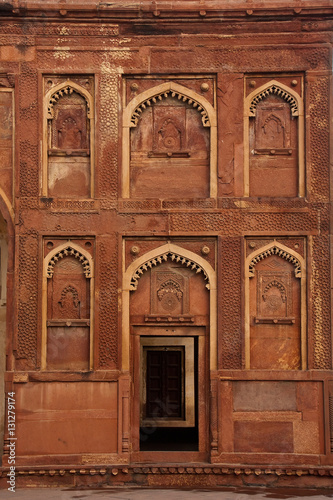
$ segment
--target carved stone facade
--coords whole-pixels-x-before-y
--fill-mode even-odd
[[[113,5],[92,0],[54,3],[9,1],[0,6],[0,296],[0,343],[6,346],[6,359],[0,356],[0,441],[4,432],[0,484],[6,488],[10,436],[6,407],[9,393],[15,392],[18,485],[95,485],[145,481],[149,486],[186,485],[202,486],[258,484],[329,487],[333,477],[332,246],[330,175],[330,113],[333,10],[330,0],[307,2],[251,2],[251,9],[239,0],[159,3],[144,0],[139,4]]]

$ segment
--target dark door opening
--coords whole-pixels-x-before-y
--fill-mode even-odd
[[[146,411],[145,413],[147,418],[177,418],[182,419],[184,414],[184,388],[183,380],[184,376],[183,347],[176,348],[165,347],[163,350],[147,349],[146,356]]]
[[[171,339],[166,339],[161,338],[152,340],[150,345],[143,345],[143,358],[142,377],[144,377],[141,394],[142,402],[141,406],[140,451],[198,451],[197,398],[197,346],[194,338],[186,339],[183,344],[180,339],[173,344]]]

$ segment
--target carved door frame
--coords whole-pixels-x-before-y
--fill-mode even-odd
[[[144,270],[151,267],[151,262],[154,266],[167,259],[169,255],[176,255],[184,260],[184,265],[198,272],[202,272],[207,282],[206,287],[210,290],[209,311],[209,324],[205,327],[189,327],[189,337],[197,338],[198,350],[198,380],[205,381],[198,390],[198,413],[202,414],[198,422],[199,446],[199,451],[191,452],[184,452],[184,460],[187,455],[189,460],[207,460],[209,452],[209,439],[210,417],[209,405],[210,381],[209,374],[217,369],[217,314],[216,305],[217,301],[216,278],[216,273],[207,261],[195,253],[169,242],[141,256],[134,261],[123,274],[122,307],[122,372],[129,372],[133,379],[133,386],[134,402],[130,411],[132,423],[131,427],[139,427],[140,411],[140,403],[137,399],[140,393],[140,384],[139,377],[141,369],[140,344],[140,337],[145,333],[135,330],[141,327],[130,327],[130,291],[136,290],[138,280]],[[139,431],[136,429],[134,448],[136,449],[132,457],[137,462],[141,456],[150,452],[140,452],[138,442]],[[156,460],[177,460],[176,455],[181,452],[160,452],[160,456],[156,456]],[[167,335],[162,331],[164,327],[148,326],[143,328],[150,328],[152,337],[162,337]],[[176,338],[181,342],[181,333],[176,334]]]

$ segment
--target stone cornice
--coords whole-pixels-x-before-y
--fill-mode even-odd
[[[203,2],[199,0],[189,0],[185,3],[181,0],[161,1],[144,0],[133,2],[119,2],[88,0],[68,0],[62,3],[52,0],[0,0],[0,17],[8,17],[15,18],[26,17],[42,18],[45,22],[45,15],[51,19],[58,18],[68,21],[79,18],[89,20],[93,18],[125,20],[130,19],[157,19],[161,18],[172,19],[188,19],[201,20],[216,19],[227,21],[231,19],[252,20],[259,17],[270,18],[278,16],[287,17],[312,17],[318,15],[322,19],[326,17],[333,18],[333,9],[331,0],[313,0],[306,5],[298,0],[281,0],[255,1],[249,5],[244,5],[244,1],[238,0],[207,0]]]

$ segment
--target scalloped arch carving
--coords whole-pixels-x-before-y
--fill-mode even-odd
[[[209,143],[209,196],[214,199],[217,195],[217,124],[216,111],[213,105],[206,99],[194,91],[179,84],[173,81],[169,81],[146,90],[130,100],[125,109],[123,115],[123,132],[122,155],[123,162],[122,175],[122,194],[123,198],[131,198],[130,177],[131,145],[131,129],[136,127],[144,110],[158,102],[170,96],[182,102],[192,105],[201,116],[201,121],[204,127],[208,127],[210,136]]]
[[[210,289],[209,279],[207,274],[203,268],[198,264],[192,260],[183,256],[178,253],[174,252],[166,252],[162,254],[152,258],[148,260],[139,266],[133,274],[131,278],[130,285],[130,290],[136,290],[138,285],[138,281],[144,272],[161,263],[170,260],[181,264],[189,268],[197,273],[203,273],[204,279],[208,281],[205,288]]]
[[[65,95],[70,95],[76,93],[82,96],[85,100],[87,104],[87,117],[91,119],[91,96],[83,88],[71,81],[67,81],[60,84],[51,90],[47,96],[47,118],[51,120],[54,116],[54,105]]]
[[[46,274],[47,278],[52,278],[54,273],[54,268],[57,262],[62,259],[68,256],[72,256],[80,261],[82,265],[84,274],[86,278],[92,278],[92,273],[91,264],[85,255],[77,249],[69,244],[61,249],[51,257],[48,261]]]
[[[136,127],[139,119],[143,111],[148,107],[150,107],[154,104],[168,97],[172,97],[190,105],[202,114],[202,123],[204,127],[210,127],[210,122],[207,110],[196,100],[190,97],[184,93],[178,90],[169,89],[155,94],[151,97],[143,101],[136,107],[131,116],[131,126]]]
[[[266,299],[266,295],[271,288],[275,287],[279,290],[281,294],[282,302],[285,302],[286,300],[286,296],[287,294],[285,286],[280,282],[279,281],[274,279],[269,283],[268,283],[264,289],[263,294],[263,298],[264,302]]]
[[[249,108],[249,116],[255,117],[257,104],[263,100],[270,95],[275,95],[280,97],[290,104],[291,112],[292,116],[298,116],[300,113],[299,104],[298,100],[294,94],[285,86],[274,81],[269,83],[260,89],[257,89],[257,93],[250,99]]]
[[[269,248],[267,248],[254,256],[251,260],[249,264],[249,278],[254,277],[254,269],[256,264],[260,261],[264,259],[269,256],[276,255],[286,260],[294,265],[295,269],[295,278],[302,278],[302,265],[300,260],[295,257],[292,253],[290,253],[285,249],[280,248],[279,246],[275,244]]]

